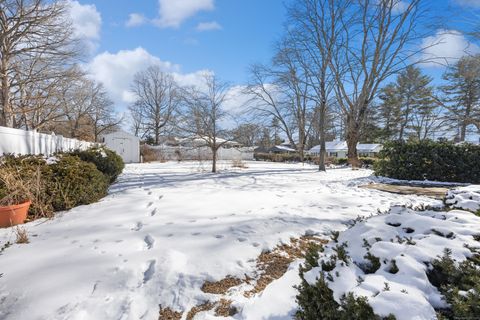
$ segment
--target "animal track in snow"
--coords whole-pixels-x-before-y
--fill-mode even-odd
[[[145,244],[147,249],[149,250],[153,248],[155,241],[155,240],[152,236],[148,235],[146,235],[144,239]]]
[[[163,195],[160,195],[158,198],[160,201],[163,197]]]
[[[195,232],[190,235],[196,236],[201,235],[201,232]]]
[[[150,215],[152,216],[156,215],[157,211],[157,208],[155,208],[151,211]]]
[[[215,235],[215,238],[220,239],[224,238],[224,235]]]
[[[257,242],[255,242],[251,244],[255,247],[259,247],[261,245]]]
[[[147,206],[147,208],[151,207],[153,204],[153,202],[149,202]]]
[[[156,260],[151,260],[148,262],[148,266],[146,269],[143,273],[143,284],[145,284],[150,280],[151,280],[155,272],[155,266]]]
[[[240,237],[236,239],[240,242],[244,242],[248,240],[249,239],[242,237]]]

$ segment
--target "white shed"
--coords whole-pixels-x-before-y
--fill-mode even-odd
[[[140,162],[140,139],[135,136],[123,131],[118,131],[107,134],[100,136],[100,141],[104,143],[106,147],[114,151],[120,155],[125,163],[136,163]]]

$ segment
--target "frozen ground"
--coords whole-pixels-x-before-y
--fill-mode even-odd
[[[439,203],[427,198],[392,194],[356,187],[374,180],[369,170],[332,169],[325,173],[317,173],[314,167],[297,164],[282,164],[249,162],[247,169],[232,169],[229,162],[220,165],[221,172],[216,174],[208,173],[209,163],[176,163],[128,165],[118,183],[112,187],[109,195],[98,203],[73,209],[49,221],[36,221],[26,225],[30,239],[30,244],[15,244],[0,254],[0,319],[158,319],[159,305],[183,312],[212,297],[199,290],[205,280],[219,280],[228,275],[242,277],[255,269],[255,259],[262,251],[304,234],[328,234],[332,230],[345,230],[350,219],[376,214],[378,209],[386,210],[393,204]],[[274,282],[261,294],[249,299],[232,299],[240,311],[234,319],[289,319],[294,306],[295,291],[290,287],[298,281],[295,262],[285,276]],[[0,247],[7,241],[15,241],[13,229],[2,229],[0,233]],[[212,319],[213,315],[203,314],[198,319]]]

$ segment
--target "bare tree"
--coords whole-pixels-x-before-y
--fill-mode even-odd
[[[355,167],[359,164],[356,148],[360,137],[360,133],[368,108],[378,93],[380,86],[384,81],[410,64],[413,56],[417,55],[419,51],[411,50],[416,46],[414,42],[421,38],[419,23],[423,14],[420,4],[420,0],[412,0],[407,3],[399,0],[366,0],[362,1],[350,0],[330,0],[328,3],[330,16],[329,21],[337,21],[334,27],[336,36],[330,68],[335,78],[335,84],[334,89],[339,105],[346,117],[346,136],[349,162]]]
[[[141,114],[142,124],[146,134],[153,134],[155,144],[159,144],[162,131],[167,125],[179,103],[178,94],[179,89],[172,75],[162,71],[159,66],[151,66],[145,70],[140,72],[135,75],[131,90],[134,93],[136,100],[133,104],[133,108]]]
[[[222,129],[220,122],[225,118],[227,114],[223,107],[226,100],[228,91],[230,87],[227,83],[221,81],[214,75],[208,73],[203,76],[205,84],[205,88],[192,87],[183,89],[182,97],[184,108],[181,115],[178,118],[178,125],[180,129],[190,135],[191,138],[203,140],[206,146],[211,150],[212,156],[212,172],[216,172],[217,156],[218,150],[230,140],[226,139],[227,130]]]
[[[253,123],[245,123],[240,125],[236,128],[232,130],[232,135],[236,141],[247,147],[257,146],[262,139],[263,126]]]
[[[318,129],[320,147],[319,166],[319,171],[325,171],[326,141],[326,130],[328,115],[328,105],[333,87],[333,78],[330,69],[334,47],[336,41],[338,29],[336,27],[340,17],[343,13],[342,10],[335,10],[331,0],[301,0],[294,3],[288,10],[289,20],[294,27],[289,26],[287,30],[290,38],[296,45],[297,56],[302,57],[299,61],[305,71],[305,79],[310,87],[309,94],[311,99],[315,101],[315,114],[317,122],[313,127]]]
[[[49,1],[45,0],[1,0],[0,5],[0,126],[16,126],[15,117],[20,112],[17,108],[16,102],[17,98],[23,98],[27,89],[32,83],[58,77],[58,72],[41,72],[47,69],[52,70],[51,66],[67,66],[70,60],[79,54],[77,42],[73,37],[72,27],[68,18],[68,3],[60,0]]]
[[[263,65],[258,64],[250,66],[250,79],[249,83],[245,88],[244,93],[250,97],[248,103],[253,114],[258,118],[267,121],[275,123],[275,129],[278,129],[285,134],[290,144],[295,145],[294,137],[295,129],[295,122],[293,118],[292,110],[288,103],[288,99],[285,93],[280,86],[275,83],[277,81],[275,71],[270,67]]]
[[[103,85],[99,83],[94,84],[91,92],[93,96],[92,103],[92,110],[90,116],[94,140],[94,141],[98,142],[99,136],[106,133],[111,132],[117,129],[124,119],[116,114],[113,101],[109,98],[107,93]]]

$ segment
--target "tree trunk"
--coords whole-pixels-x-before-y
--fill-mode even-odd
[[[217,155],[217,150],[216,148],[212,148],[212,173],[216,173],[216,169]]]
[[[346,139],[348,150],[347,155],[349,164],[352,166],[352,169],[359,168],[360,165],[357,152],[357,145],[359,141],[359,132],[357,124],[354,119],[347,119],[347,132]]]
[[[0,71],[1,81],[1,99],[0,104],[1,102],[0,119],[0,126],[11,127],[10,120],[11,115],[10,112],[10,91],[8,77],[6,67],[7,62],[4,58],[2,61],[2,67]]]
[[[326,149],[326,141],[325,124],[326,120],[325,117],[326,111],[325,113],[326,106],[322,106],[320,112],[319,134],[320,142],[319,163],[319,171],[326,171],[325,165]]]

